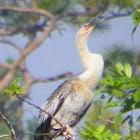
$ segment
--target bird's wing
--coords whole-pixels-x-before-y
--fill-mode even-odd
[[[60,107],[63,103],[65,98],[67,97],[71,90],[71,84],[66,82],[65,82],[59,87],[58,87],[50,97],[41,108],[51,115],[51,116],[50,116],[44,112],[42,111],[40,111],[39,120],[38,126],[39,125],[40,125],[46,121],[47,121],[47,119],[55,114],[59,109]]]

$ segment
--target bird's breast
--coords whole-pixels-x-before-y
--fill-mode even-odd
[[[71,93],[66,97],[62,106],[55,115],[54,117],[60,122],[64,125],[70,124],[68,125],[73,126],[79,122],[82,117],[86,112],[90,105],[92,100],[92,91],[91,91],[80,82],[76,81],[72,81],[71,84],[72,84]],[[58,128],[58,124],[56,124],[55,120],[52,120],[51,124],[55,129],[57,125],[57,129]]]

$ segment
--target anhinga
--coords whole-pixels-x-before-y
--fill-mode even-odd
[[[84,26],[78,31],[76,39],[77,45],[77,46],[82,63],[85,68],[85,71],[81,74],[71,79],[66,81],[55,90],[54,92],[48,99],[45,103],[42,108],[44,110],[54,117],[58,122],[44,112],[40,110],[39,122],[35,132],[34,140],[49,140],[54,139],[59,135],[67,135],[67,138],[69,133],[69,138],[66,139],[74,140],[75,138],[70,136],[71,135],[73,135],[72,127],[76,125],[85,114],[90,106],[92,102],[93,97],[93,93],[92,91],[95,86],[100,79],[102,75],[104,66],[104,62],[102,56],[98,54],[94,53],[90,53],[87,46],[87,41],[88,37],[94,28],[96,26],[92,20],[91,22]],[[65,133],[61,133],[62,128],[61,123],[62,125],[67,127],[68,134]],[[46,135],[40,135],[38,134],[43,134],[46,133]],[[60,123],[59,125],[58,123],[59,121]]]

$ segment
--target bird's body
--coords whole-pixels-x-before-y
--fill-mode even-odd
[[[42,108],[43,109],[55,118],[58,122],[41,110],[39,118],[39,123],[35,133],[37,134],[41,134],[45,133],[49,135],[43,136],[35,135],[34,139],[37,140],[50,140],[54,138],[62,128],[62,126],[60,125],[72,127],[76,125],[85,114],[90,106],[93,98],[93,94],[92,90],[96,85],[102,75],[103,69],[104,64],[102,56],[101,56],[97,54],[91,54],[88,50],[86,43],[88,35],[90,34],[93,29],[93,26],[88,26],[86,25],[80,29],[77,35],[77,44],[81,60],[85,68],[85,71],[81,74],[71,79],[64,82],[61,86],[57,88],[47,101],[45,103]]]

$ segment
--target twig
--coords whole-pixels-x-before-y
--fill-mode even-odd
[[[3,37],[15,34],[20,30],[20,27],[18,25],[14,25],[14,26],[7,27],[5,28],[1,28],[0,31],[0,36],[4,36]]]
[[[0,10],[9,10],[17,12],[21,12],[28,13],[44,15],[47,19],[50,19],[49,22],[50,23],[48,27],[45,28],[39,38],[36,38],[32,41],[28,43],[24,49],[23,49],[21,54],[18,59],[13,62],[15,63],[13,63],[11,68],[6,74],[0,82],[0,91],[4,89],[10,82],[14,76],[15,71],[16,73],[16,68],[19,67],[20,67],[21,63],[25,60],[26,56],[27,56],[32,53],[35,49],[39,48],[41,44],[50,34],[54,29],[56,24],[56,21],[52,14],[51,14],[48,12],[44,10],[38,9],[34,9],[30,8],[32,9],[26,8],[24,9],[16,7],[8,6],[2,6],[4,7],[0,7]]]
[[[0,139],[3,138],[10,137],[10,135],[6,134],[4,135],[0,135]]]
[[[4,68],[9,69],[11,68],[11,64],[10,64],[4,63],[6,64],[0,64],[0,68]]]
[[[36,105],[24,99],[18,95],[15,94],[16,97],[20,100],[28,104],[29,105],[34,107],[45,113],[51,117],[53,119],[63,128],[65,127],[55,118],[53,117],[55,116],[53,116],[49,113],[43,109]]]
[[[12,6],[2,6],[1,8],[0,6],[0,11],[7,10],[13,11],[16,12],[28,13],[33,14],[39,14],[48,18],[52,19],[53,17],[54,16],[50,13],[44,10],[37,8],[21,8],[20,6],[20,8]]]
[[[100,18],[102,19],[105,18],[105,20],[109,20],[115,18],[127,16],[131,15],[133,12],[134,11],[128,11],[124,13],[115,13],[115,14],[113,13],[112,12],[110,16],[102,16],[102,15],[97,18]],[[88,12],[69,12],[64,16],[70,16],[75,17],[79,16],[80,17],[91,17],[95,16],[95,15],[87,13]]]
[[[12,42],[8,40],[4,39],[0,39],[0,43],[6,44],[9,45],[15,49],[20,52],[21,51],[20,47],[15,44]]]
[[[11,138],[14,140],[16,140],[16,137],[15,132],[13,128],[10,124],[7,118],[0,112],[0,116],[4,121],[8,127],[10,131],[11,135]]]
[[[100,120],[106,120],[104,121],[111,123],[112,124],[116,123],[115,122],[105,118],[101,116],[98,116],[98,118],[102,119]],[[133,129],[134,131],[138,131],[134,128],[130,128],[129,126],[122,124],[119,125],[121,126],[128,129]]]
[[[33,84],[39,83],[43,83],[55,81],[60,80],[65,78],[69,78],[74,76],[75,75],[69,72],[67,73],[65,73],[51,78],[33,78]]]
[[[58,132],[58,136],[60,133],[67,132],[67,135],[65,136],[69,135],[69,137],[73,137],[75,135],[72,134],[67,130],[68,126],[67,125],[65,126],[59,122],[56,118],[46,111],[38,106],[26,100],[19,96],[20,95],[15,94],[16,97],[20,100],[28,104],[29,105],[34,107],[45,113],[50,116],[50,117],[56,121],[56,123],[58,123],[61,127],[60,131]],[[41,135],[43,135],[42,133]]]

